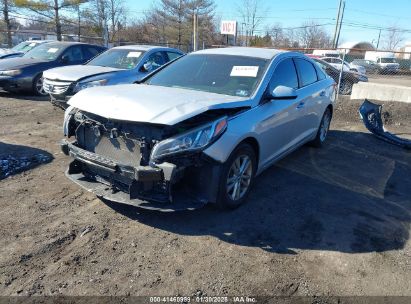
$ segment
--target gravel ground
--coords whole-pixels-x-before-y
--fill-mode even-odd
[[[0,295],[279,295],[326,295],[411,295],[411,244],[409,240],[411,216],[411,161],[409,152],[378,140],[365,130],[356,113],[360,102],[345,100],[338,102],[328,144],[322,149],[303,147],[262,174],[257,180],[248,203],[235,211],[224,212],[208,207],[193,212],[165,213],[151,212],[99,200],[66,179],[63,173],[70,160],[60,152],[58,143],[62,136],[62,111],[41,100],[28,97],[15,97],[2,92],[0,96],[0,160],[12,155],[29,163],[0,181]],[[387,128],[407,137],[411,135],[411,104],[385,104]]]

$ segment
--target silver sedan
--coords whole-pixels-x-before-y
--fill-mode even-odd
[[[150,209],[156,209],[166,211],[196,208],[207,203],[212,203],[225,208],[234,208],[245,202],[256,176],[277,161],[304,144],[320,147],[326,139],[332,116],[336,92],[335,83],[309,58],[299,53],[255,48],[227,48],[204,50],[187,55],[153,73],[139,84],[92,88],[81,91],[71,99],[65,115],[64,130],[67,137],[74,137],[73,141],[65,140],[62,147],[64,152],[74,158],[67,172],[67,176],[79,185],[106,199]]]

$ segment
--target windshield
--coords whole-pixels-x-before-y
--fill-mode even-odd
[[[34,47],[38,44],[34,42],[30,42],[24,41],[26,42],[22,42],[13,47],[12,50],[16,52],[26,52],[34,48]]]
[[[194,54],[183,57],[156,74],[147,81],[147,84],[161,86],[183,88],[227,95],[246,97],[251,96],[257,87],[268,65],[269,60],[259,58],[227,55],[214,55]]]
[[[393,58],[382,58],[380,59],[381,63],[396,63],[396,60]]]
[[[144,53],[143,51],[130,50],[122,49],[112,49],[103,53],[92,60],[87,64],[89,65],[111,67],[113,68],[126,69],[132,69],[136,67],[140,61]]]
[[[66,45],[59,43],[47,43],[39,46],[27,52],[23,57],[43,60],[50,61],[57,59],[58,57],[67,47]]]

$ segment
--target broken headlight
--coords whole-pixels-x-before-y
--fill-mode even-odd
[[[216,141],[219,137],[227,129],[227,116],[208,124],[162,141],[155,145],[151,153],[151,160],[156,161],[164,157],[180,153],[197,151],[202,150]]]

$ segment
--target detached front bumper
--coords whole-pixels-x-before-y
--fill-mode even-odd
[[[66,172],[66,176],[74,182],[88,191],[94,193],[97,197],[111,201],[130,205],[147,209],[167,212],[198,209],[206,204],[216,195],[213,190],[217,189],[213,182],[208,182],[207,187],[198,193],[194,193],[179,189],[174,189],[177,172],[177,168],[174,164],[168,163],[164,163],[160,164],[155,167],[149,166],[141,166],[135,167],[122,165],[116,162],[80,148],[74,144],[63,141],[61,147],[64,153],[74,158]],[[211,174],[217,179],[219,173],[215,170],[209,168]],[[202,178],[208,179],[209,175]],[[204,183],[200,180],[199,184]]]

